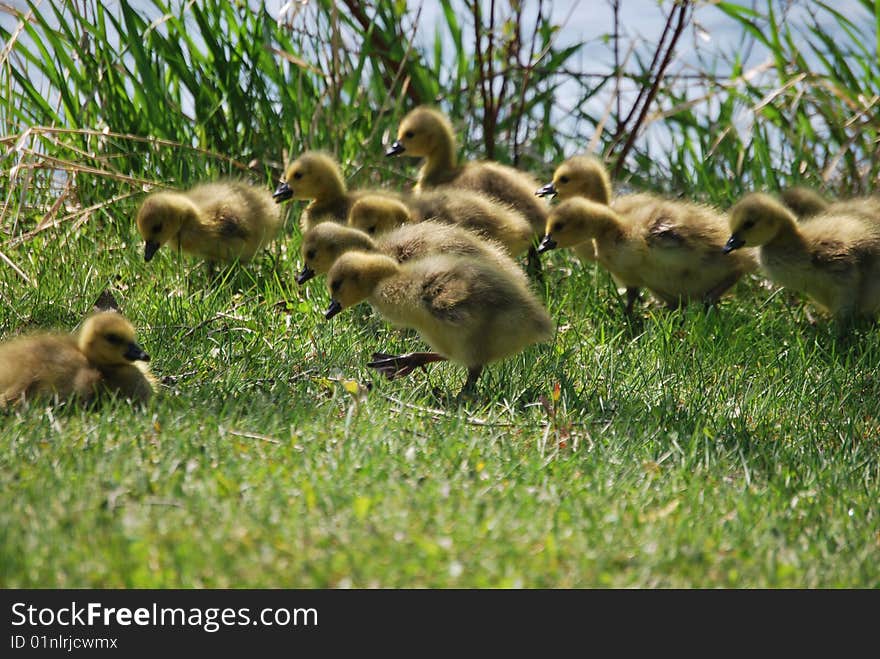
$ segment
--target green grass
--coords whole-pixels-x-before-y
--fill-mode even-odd
[[[459,408],[446,402],[464,383],[464,368],[438,363],[401,381],[386,381],[365,366],[372,352],[423,349],[415,334],[390,328],[364,305],[324,321],[328,297],[320,280],[297,288],[299,235],[293,222],[302,206],[292,206],[284,234],[270,251],[211,286],[201,263],[163,250],[147,265],[132,217],[148,184],[185,185],[231,172],[272,189],[284,155],[315,146],[337,152],[352,183],[407,184],[414,163],[382,160],[383,139],[417,94],[444,92],[460,118],[477,82],[455,14],[446,13],[459,53],[408,51],[398,4],[382,6],[371,40],[395,46],[380,58],[280,29],[268,16],[209,1],[198,16],[175,16],[164,29],[191,31],[185,40],[143,30],[145,19],[132,12],[118,18],[125,59],[102,31],[113,18],[100,10],[104,23],[67,16],[64,31],[52,32],[50,15],[33,25],[52,57],[29,56],[23,40],[0,65],[5,154],[0,162],[0,251],[17,269],[0,260],[0,338],[45,327],[75,328],[104,289],[111,287],[164,384],[145,410],[115,400],[95,410],[37,404],[0,417],[0,587],[877,587],[880,583],[880,377],[880,332],[864,326],[845,339],[825,320],[810,324],[802,301],[754,276],[739,283],[717,308],[669,311],[648,303],[628,322],[608,274],[565,253],[547,254],[544,296],[559,327],[555,339],[488,368],[479,382],[477,398]],[[746,189],[796,180],[774,158],[773,140],[784,139],[783,160],[816,186],[843,144],[850,144],[825,190],[868,190],[880,166],[864,147],[877,137],[877,116],[862,112],[848,125],[850,101],[877,78],[877,62],[867,58],[827,93],[787,94],[756,112],[749,137],[716,131],[768,90],[706,82],[720,103],[703,115],[688,107],[667,116],[676,149],[663,164],[638,140],[631,155],[631,179],[725,205]],[[525,165],[546,176],[565,146],[547,118],[558,80],[537,69],[508,72],[524,91],[520,103],[498,103],[488,123],[479,112],[469,116],[463,150],[480,154],[471,125],[497,125],[496,158],[514,160],[521,146]],[[56,106],[25,84],[34,69],[68,88]],[[804,63],[786,58],[791,33],[780,27],[774,35],[780,69],[793,76]],[[330,78],[306,66],[276,67],[272,46],[325,71],[337,67]],[[141,112],[126,90],[142,84],[160,112]],[[868,40],[827,56],[829,68],[875,44]],[[202,96],[196,117],[179,114],[185,89]],[[231,45],[202,45],[199,35],[228,32]],[[335,3],[317,3],[318,23],[329,26]],[[675,105],[677,90],[660,86],[658,105]],[[84,92],[95,78],[103,80],[101,104]],[[554,29],[542,23],[536,49],[547,48]],[[529,143],[506,133],[514,124],[537,136]],[[548,61],[559,67],[569,51],[549,48]],[[759,18],[725,3],[724,10],[757,24]],[[339,26],[357,31],[357,16],[345,13]],[[803,122],[819,107],[822,122]]]

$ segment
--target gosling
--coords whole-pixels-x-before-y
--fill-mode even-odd
[[[533,242],[533,234],[531,226],[523,215],[504,203],[493,200],[479,193],[467,190],[437,190],[410,197],[405,204],[401,201],[373,195],[362,197],[352,206],[347,224],[371,235],[377,235],[406,223],[433,220],[458,226],[501,244],[511,256],[517,256],[526,252]]]
[[[101,393],[110,393],[141,403],[147,402],[156,389],[156,381],[144,363],[151,358],[136,341],[134,329],[129,321],[116,311],[105,311],[88,316],[78,334],[44,332],[18,337],[0,344],[0,409],[34,399],[54,398],[58,400],[78,399],[91,404]]]
[[[236,181],[201,184],[187,191],[164,191],[149,195],[141,205],[136,220],[138,230],[144,241],[144,260],[149,262],[165,243],[202,258],[210,263],[239,261],[246,262],[275,238],[280,227],[280,214],[269,193],[262,188]]]
[[[367,190],[349,191],[343,178],[339,164],[333,156],[319,151],[307,151],[289,164],[285,171],[284,179],[272,195],[278,204],[289,199],[311,201],[302,214],[300,220],[300,226],[303,234],[320,222],[331,221],[342,224],[346,223],[352,205],[357,199],[366,194],[381,195],[392,198],[401,198],[398,194],[388,190]]]
[[[707,304],[715,303],[744,274],[755,270],[757,265],[753,251],[743,252],[734,262],[725,257],[726,222],[722,216],[710,207],[688,202],[671,201],[645,193],[623,197],[614,208],[578,196],[562,202],[551,211],[547,226],[547,233],[540,246],[541,250],[572,246],[594,238],[598,260],[627,291],[626,313],[631,314],[641,286],[647,288],[671,309],[690,301],[701,301]]]
[[[452,360],[467,366],[468,376],[460,395],[471,393],[485,365],[521,351],[530,345],[553,338],[554,325],[546,310],[527,286],[490,262],[476,258],[446,255],[433,255],[400,264],[388,256],[350,252],[339,258],[328,273],[327,284],[332,300],[325,315],[329,319],[345,309],[366,300],[393,324],[416,329],[435,352],[407,355],[371,362],[371,367],[397,369],[402,374],[428,361]]]
[[[611,205],[612,189],[609,173],[601,160],[591,155],[581,155],[569,158],[556,168],[551,182],[538,189],[535,194],[542,197],[558,197],[560,202],[574,197],[582,197],[606,205]],[[587,240],[572,247],[581,262],[589,263],[597,261],[596,248],[594,240]]]
[[[724,252],[733,253],[743,247],[759,247],[760,264],[769,277],[780,285],[806,295],[821,309],[845,325],[858,317],[875,317],[880,309],[880,224],[865,221],[861,215],[839,211],[822,213],[799,225],[793,211],[771,196],[763,193],[750,193],[733,206],[729,214],[730,236]]]
[[[398,129],[397,138],[386,152],[386,156],[395,156],[401,154],[425,159],[414,190],[418,192],[441,186],[453,185],[457,188],[474,190],[507,203],[524,215],[532,227],[534,236],[541,237],[546,224],[547,208],[533,193],[537,186],[536,180],[530,175],[517,169],[492,161],[475,161],[459,164],[457,160],[457,148],[453,128],[445,114],[431,107],[419,106],[408,113],[403,119]],[[529,252],[529,266],[537,274],[540,270],[540,262],[536,251],[533,247]]]
[[[301,285],[316,276],[326,274],[340,256],[349,251],[385,254],[400,263],[432,254],[450,254],[478,258],[491,263],[526,286],[528,281],[523,272],[498,243],[483,239],[462,228],[429,220],[416,224],[409,224],[399,227],[374,238],[360,230],[330,222],[318,224],[304,234],[301,249],[304,267],[295,280]]]

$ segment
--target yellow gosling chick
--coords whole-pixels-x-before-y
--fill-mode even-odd
[[[393,259],[383,255],[349,252],[339,258],[328,273],[327,284],[332,300],[326,314],[328,320],[344,309],[366,300],[394,325],[415,328],[435,352],[428,360],[420,353],[375,361],[369,364],[387,373],[403,374],[428,361],[450,359],[466,366],[469,373],[461,394],[471,392],[485,364],[513,355],[534,343],[550,340],[554,332],[554,324],[542,304],[524,283],[493,264],[482,259],[449,255],[433,255],[399,264]]]
[[[278,203],[291,199],[312,201],[301,214],[300,224],[303,234],[318,223],[329,221],[345,224],[352,205],[357,199],[366,194],[380,195],[391,198],[400,198],[399,194],[386,190],[367,190],[349,191],[338,163],[334,157],[326,153],[318,151],[307,151],[289,164],[285,171],[283,182],[276,189],[273,196]]]
[[[145,242],[144,255],[145,261],[150,261],[161,246],[167,243],[175,249],[181,249],[211,262],[248,261],[262,248],[274,239],[280,227],[280,214],[269,193],[263,188],[235,181],[201,184],[187,191],[159,192],[149,195],[141,205],[136,220],[138,230]]]
[[[556,168],[551,182],[538,189],[534,194],[544,197],[558,196],[560,201],[576,197],[582,197],[606,205],[611,204],[612,192],[610,177],[605,166],[601,160],[591,155],[582,155],[569,158]],[[582,262],[593,262],[597,260],[595,243],[591,239],[572,247]]]
[[[799,225],[794,213],[771,195],[752,192],[733,206],[729,213],[730,237],[725,247],[726,252],[733,253],[743,247],[758,246],[760,263],[768,276],[780,285],[806,295],[818,306],[841,321],[848,321],[858,316],[874,317],[880,310],[880,224],[867,222],[857,214],[842,212],[824,212]]]
[[[406,223],[433,220],[458,226],[501,244],[512,257],[527,252],[533,241],[533,232],[531,226],[522,214],[502,202],[495,201],[479,193],[467,190],[438,190],[425,192],[410,198],[405,202],[372,195],[361,198],[352,207],[348,222],[350,226],[360,229],[372,235],[379,235],[383,232]]]
[[[295,280],[301,285],[316,276],[326,274],[340,256],[350,250],[388,255],[400,263],[432,254],[450,254],[484,259],[507,272],[509,276],[528,286],[528,281],[523,272],[498,243],[484,239],[462,228],[429,220],[416,224],[409,224],[399,227],[374,238],[357,229],[328,222],[317,225],[304,234],[301,250],[304,267]]]
[[[589,239],[594,239],[598,261],[611,272],[616,281],[627,288],[627,313],[631,313],[633,305],[638,297],[638,288],[644,286],[671,308],[690,301],[713,303],[744,274],[757,268],[753,251],[741,253],[736,261],[729,261],[724,252],[727,230],[724,218],[710,207],[687,202],[671,201],[646,193],[626,196],[614,207],[577,197],[562,202],[551,210],[541,250],[572,246]]]
[[[556,168],[551,182],[538,189],[535,194],[542,197],[549,196],[558,196],[560,201],[575,197],[583,197],[607,205],[611,204],[612,188],[609,174],[601,160],[591,155],[582,155],[569,158]]]
[[[139,362],[149,360],[149,355],[135,342],[135,332],[130,322],[116,311],[106,311],[92,315],[86,319],[78,334],[43,332],[15,338],[0,344],[0,409],[26,399],[56,397],[60,400],[76,397],[85,402],[91,402],[101,392],[110,392],[140,402],[146,402],[156,389],[156,382],[146,366]]]
[[[457,148],[453,128],[445,114],[431,107],[419,106],[408,113],[403,119],[398,129],[397,138],[386,152],[387,157],[402,154],[425,159],[414,191],[419,192],[440,186],[453,185],[457,188],[474,190],[508,204],[524,215],[532,227],[534,236],[541,237],[546,224],[547,207],[533,195],[538,183],[532,176],[515,168],[490,161],[473,161],[461,164],[457,161]],[[537,274],[541,269],[536,251],[532,248],[529,252],[529,266]]]

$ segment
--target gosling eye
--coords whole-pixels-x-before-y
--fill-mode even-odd
[[[374,235],[376,231],[376,227],[375,226],[371,226],[367,228],[367,233],[371,235]]]
[[[303,173],[300,171],[298,171],[294,173],[292,177],[294,180],[298,180],[302,178],[303,177]]]
[[[114,345],[121,345],[124,343],[124,339],[120,335],[113,333],[105,335],[106,340],[110,343]]]
[[[744,221],[742,228],[744,230],[748,230],[754,227],[755,225],[755,221],[751,219]]]
[[[152,233],[157,234],[161,232],[163,226],[162,223],[158,223],[160,224],[155,225],[152,230]]]
[[[554,231],[560,231],[564,229],[565,227],[565,222],[558,222],[554,227]]]
[[[565,184],[567,184],[569,181],[570,180],[568,176],[562,176],[559,178],[559,182]]]
[[[316,250],[312,249],[308,249],[306,253],[306,259],[311,260],[315,258],[316,256]]]
[[[415,135],[414,131],[410,130],[404,133],[404,136],[406,139],[410,139],[414,137]]]
[[[341,282],[340,280],[336,280],[331,283],[331,290],[333,294],[338,293],[339,290],[341,286]]]

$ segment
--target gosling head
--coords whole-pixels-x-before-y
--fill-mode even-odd
[[[539,196],[558,196],[561,201],[577,196],[581,196],[606,205],[610,203],[611,197],[611,185],[609,176],[603,163],[597,157],[587,155],[573,157],[565,161],[555,170],[552,182],[540,188],[535,192]]]
[[[409,112],[403,119],[399,127],[397,138],[386,152],[386,156],[392,156],[404,154],[415,157],[428,157],[444,144],[454,144],[454,132],[451,124],[446,115],[435,109],[425,106],[420,106]]]
[[[392,258],[383,255],[358,252],[347,252],[338,258],[327,274],[327,286],[331,296],[331,302],[325,314],[325,318],[330,319],[344,309],[355,305],[369,297],[382,280],[397,273],[400,267]]]
[[[796,223],[796,218],[790,209],[771,196],[763,193],[752,193],[747,195],[731,208],[729,212],[729,223],[731,235],[723,249],[725,254],[745,246],[750,247],[763,245],[771,241],[786,224],[790,225]]]
[[[327,273],[338,258],[343,254],[352,250],[375,251],[376,247],[374,242],[362,231],[332,222],[324,222],[314,226],[304,234],[301,249],[304,267],[296,278],[297,283],[301,285],[316,276]]]
[[[599,225],[599,218],[603,216],[597,213],[597,209],[604,209],[604,206],[579,197],[575,197],[560,203],[551,210],[547,219],[545,235],[539,245],[538,252],[542,253],[552,249],[569,247],[578,244],[596,236]]]
[[[138,231],[145,242],[144,253],[145,262],[149,262],[161,246],[177,235],[184,224],[195,220],[198,211],[191,201],[182,194],[170,192],[160,192],[149,196],[145,199],[139,210],[136,220]]]
[[[355,202],[349,212],[348,225],[372,236],[381,235],[409,221],[411,216],[405,204],[395,199],[374,195],[368,195]]]
[[[135,331],[130,322],[117,312],[107,311],[92,315],[84,323],[79,333],[78,344],[81,351],[92,364],[99,367],[109,367],[129,364],[134,361],[149,361],[150,357],[135,340]]]
[[[316,151],[308,151],[289,164],[284,173],[283,180],[274,192],[273,197],[277,203],[292,199],[297,200],[307,200],[328,198],[346,193],[346,187],[337,161],[329,154]]]

